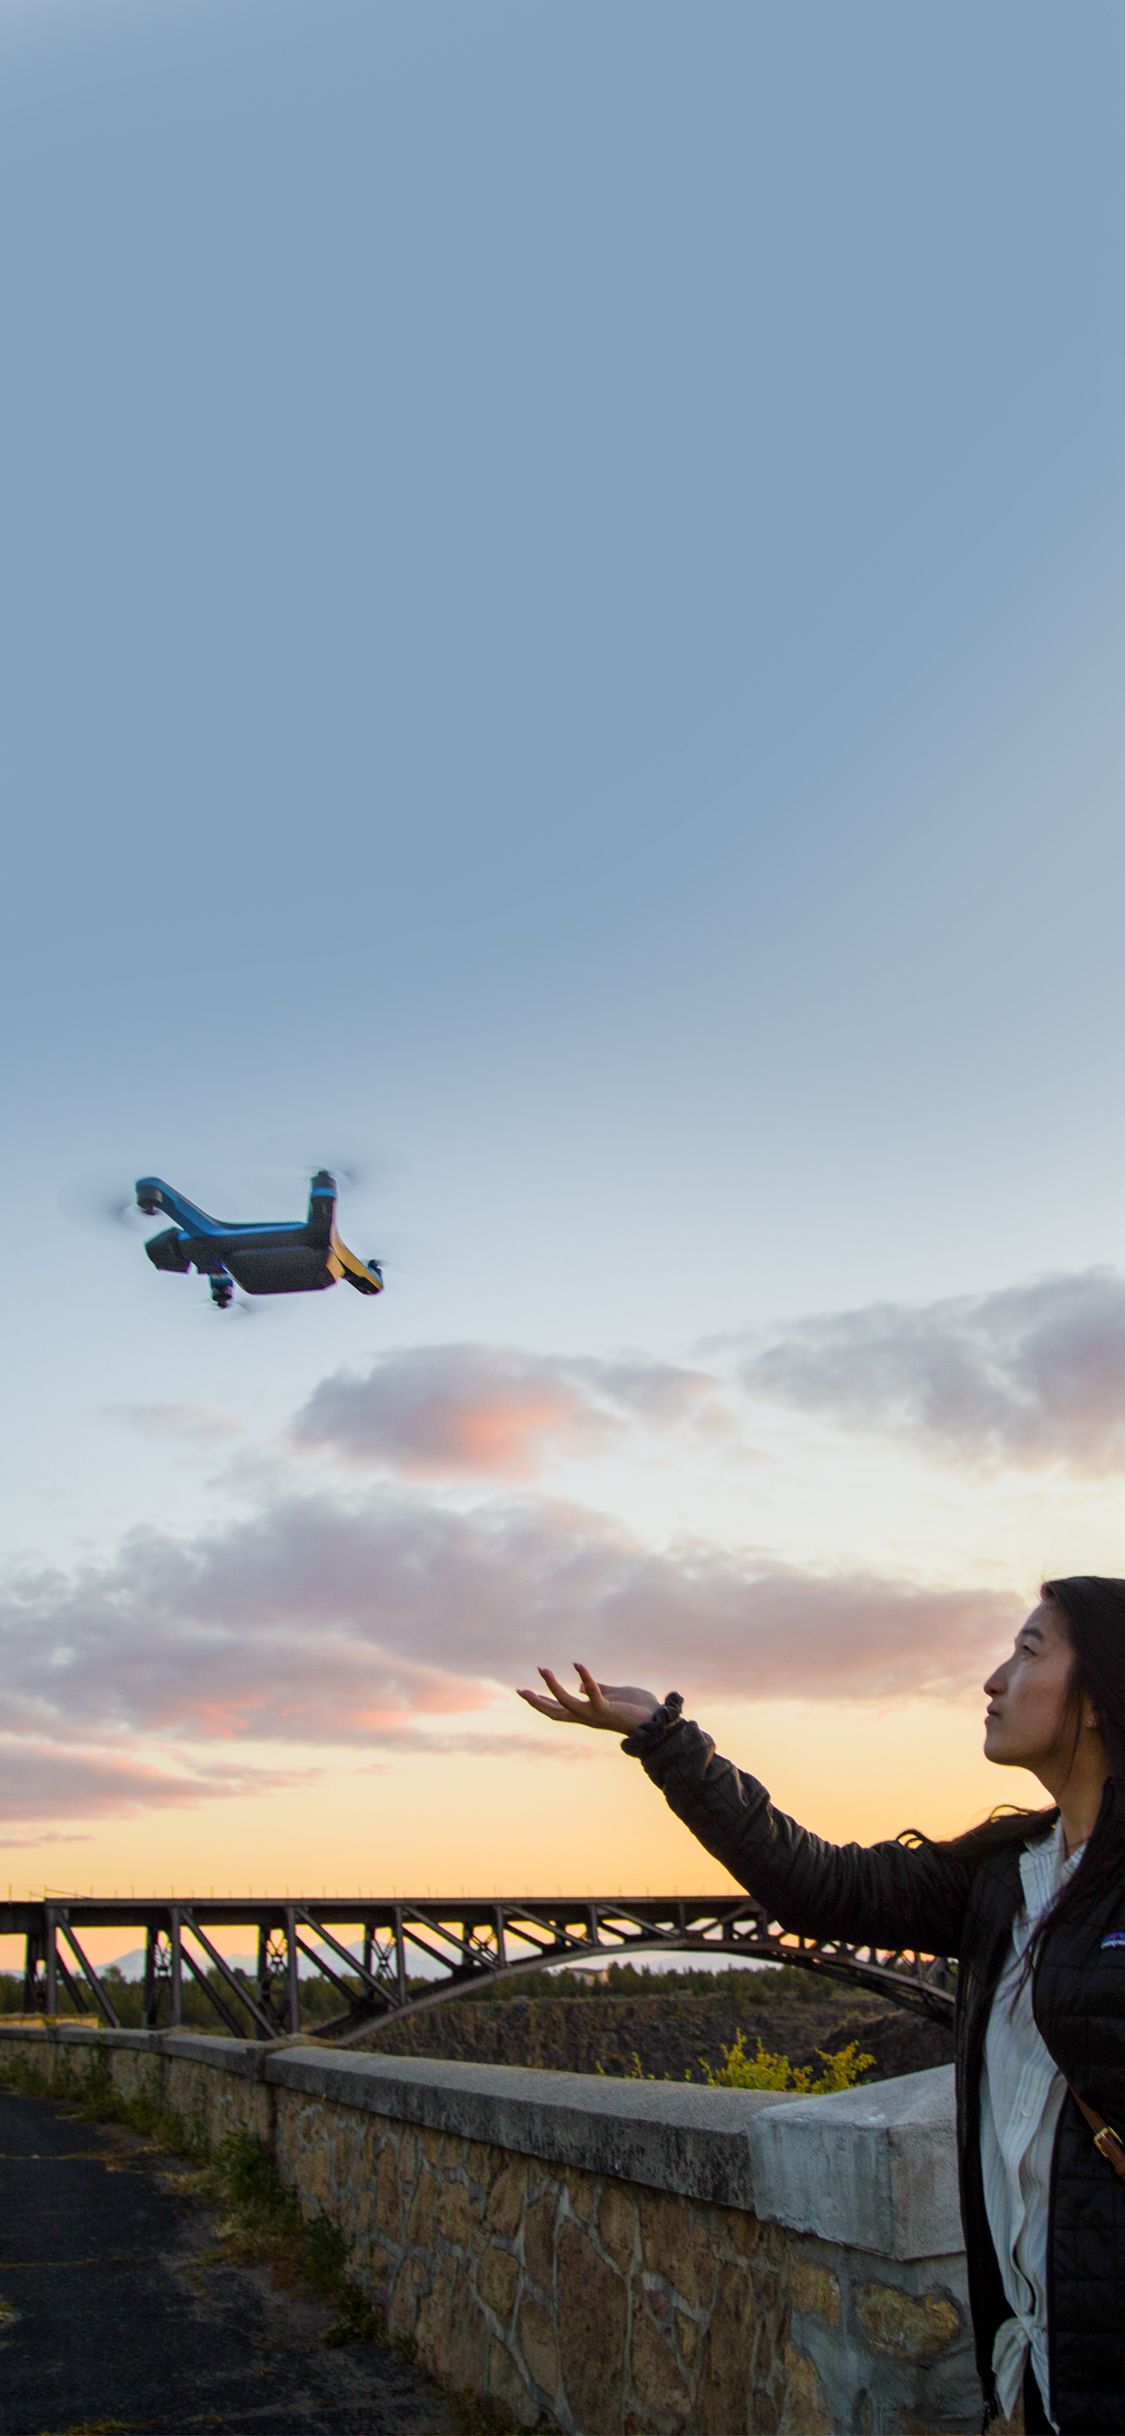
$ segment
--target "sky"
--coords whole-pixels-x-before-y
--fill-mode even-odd
[[[0,0],[0,206],[5,358],[0,462],[7,1354],[0,1465],[0,1881],[18,1891],[703,1892],[727,1883],[612,1740],[552,1729],[513,1697],[541,1661],[667,1691],[821,1834],[946,1833],[1036,1785],[981,1758],[982,1686],[1047,1574],[1125,1571],[1125,1155],[1119,1142],[1124,631],[1123,22],[1113,4],[936,6],[505,0]],[[152,1271],[139,1227],[105,1214],[155,1171],[224,1217],[297,1217],[318,1164],[338,1170],[345,1239],[386,1261],[387,1288],[215,1313],[202,1284]]]

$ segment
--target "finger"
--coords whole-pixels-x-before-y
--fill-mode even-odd
[[[569,1714],[577,1718],[582,1718],[588,1714],[586,1702],[565,1688],[550,1668],[540,1667],[539,1672],[555,1697]]]
[[[520,1690],[518,1695],[541,1714],[556,1721],[572,1722],[569,1713],[533,1690]]]
[[[605,1688],[593,1676],[589,1668],[580,1662],[574,1661],[575,1670],[582,1682],[592,1705],[600,1709],[604,1706]]]

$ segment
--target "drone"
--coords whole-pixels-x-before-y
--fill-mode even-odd
[[[156,1268],[186,1275],[193,1267],[208,1278],[212,1300],[220,1310],[231,1305],[236,1284],[249,1296],[322,1291],[342,1279],[361,1293],[374,1296],[383,1290],[382,1268],[377,1260],[362,1261],[340,1240],[335,1223],[337,1189],[334,1177],[322,1168],[312,1177],[307,1220],[292,1223],[236,1224],[216,1220],[157,1177],[143,1177],[135,1183],[136,1206],[149,1217],[163,1211],[175,1223],[146,1241],[146,1253]]]

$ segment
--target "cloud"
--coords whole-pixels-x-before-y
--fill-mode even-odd
[[[210,1799],[244,1795],[296,1781],[293,1776],[258,1770],[190,1768],[154,1765],[128,1752],[91,1751],[74,1745],[0,1733],[0,1823],[136,1815],[155,1807],[182,1807]],[[56,1835],[25,1840],[75,1840],[72,1836]],[[5,1844],[24,1841],[4,1834]]]
[[[481,1704],[484,1692],[418,1653],[407,1630],[382,1643],[371,1626],[384,1595],[379,1576],[391,1565],[409,1580],[411,1552],[405,1538],[328,1502],[283,1500],[274,1507],[189,1542],[148,1528],[128,1534],[115,1558],[105,1564],[17,1575],[0,1606],[0,1727],[46,1732],[65,1719],[226,1741],[238,1738],[344,1742],[431,1712],[445,1715]]]
[[[383,1744],[400,1756],[424,1758],[440,1755],[491,1761],[532,1760],[537,1766],[547,1761],[583,1762],[592,1756],[589,1737],[554,1737],[546,1743],[542,1734],[524,1735],[472,1730],[471,1726],[461,1732],[435,1733],[429,1730],[415,1734],[374,1735],[368,1739],[375,1748]],[[386,1762],[372,1763],[382,1769]]]
[[[713,1398],[717,1383],[712,1373],[639,1356],[622,1356],[613,1359],[587,1358],[573,1363],[574,1376],[585,1379],[595,1394],[655,1428],[673,1428],[694,1417]]]
[[[1125,1465],[1125,1279],[1106,1267],[1050,1277],[1018,1287],[919,1305],[887,1303],[799,1320],[772,1342],[751,1351],[739,1369],[746,1390],[839,1423],[879,1432],[907,1433],[954,1462],[1042,1469],[1055,1466],[1079,1474],[1110,1474]]]
[[[480,1476],[523,1482],[538,1477],[547,1456],[575,1458],[597,1453],[634,1422],[655,1429],[671,1429],[691,1418],[715,1391],[711,1375],[634,1355],[612,1360],[555,1358],[472,1344],[417,1348],[384,1356],[364,1372],[340,1371],[320,1383],[295,1418],[292,1435],[299,1446],[327,1448],[358,1465],[392,1470],[415,1481]]]
[[[151,1531],[132,1533],[113,1560],[66,1576],[55,1569],[19,1579],[0,1603],[0,1727],[50,1746],[74,1734],[187,1738],[195,1746],[276,1740],[386,1748],[426,1719],[465,1718],[456,1738],[473,1739],[469,1717],[517,1682],[534,1683],[540,1661],[562,1668],[579,1656],[609,1679],[644,1684],[658,1697],[673,1683],[691,1700],[792,1698],[840,1701],[963,1692],[998,1657],[1021,1610],[990,1589],[943,1590],[867,1573],[823,1576],[696,1541],[656,1551],[604,1516],[543,1500],[511,1498],[465,1513],[399,1490],[382,1489],[359,1508],[323,1499],[286,1500],[185,1542]],[[133,1786],[138,1800],[174,1797],[141,1768]],[[108,1760],[89,1788],[125,1785]],[[239,1790],[209,1778],[196,1791]]]

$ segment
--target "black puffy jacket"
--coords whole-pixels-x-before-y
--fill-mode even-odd
[[[980,2160],[979,2117],[983,2047],[990,2003],[1022,1896],[1018,1842],[975,1857],[897,1841],[837,1846],[820,1839],[772,1807],[766,1787],[718,1755],[710,1736],[682,1716],[679,1696],[675,1694],[625,1741],[684,1823],[783,1928],[806,1936],[956,1957],[959,1965],[955,2025],[959,2176],[973,2329],[987,2422],[997,2411],[991,2360],[995,2332],[1009,2311],[987,2219]],[[1121,2436],[1125,2428],[1125,2183],[1102,2157],[1073,2098],[1066,2096],[1059,2120],[1050,2183],[1047,2293],[1051,2415],[1064,2436]],[[1032,1982],[1034,2015],[1049,2053],[1074,2090],[1125,2136],[1125,1883],[1107,1903],[1047,1933]],[[1095,1836],[1113,1809],[1116,1787],[1107,1781]],[[1114,1930],[1124,1941],[1102,1946]]]

